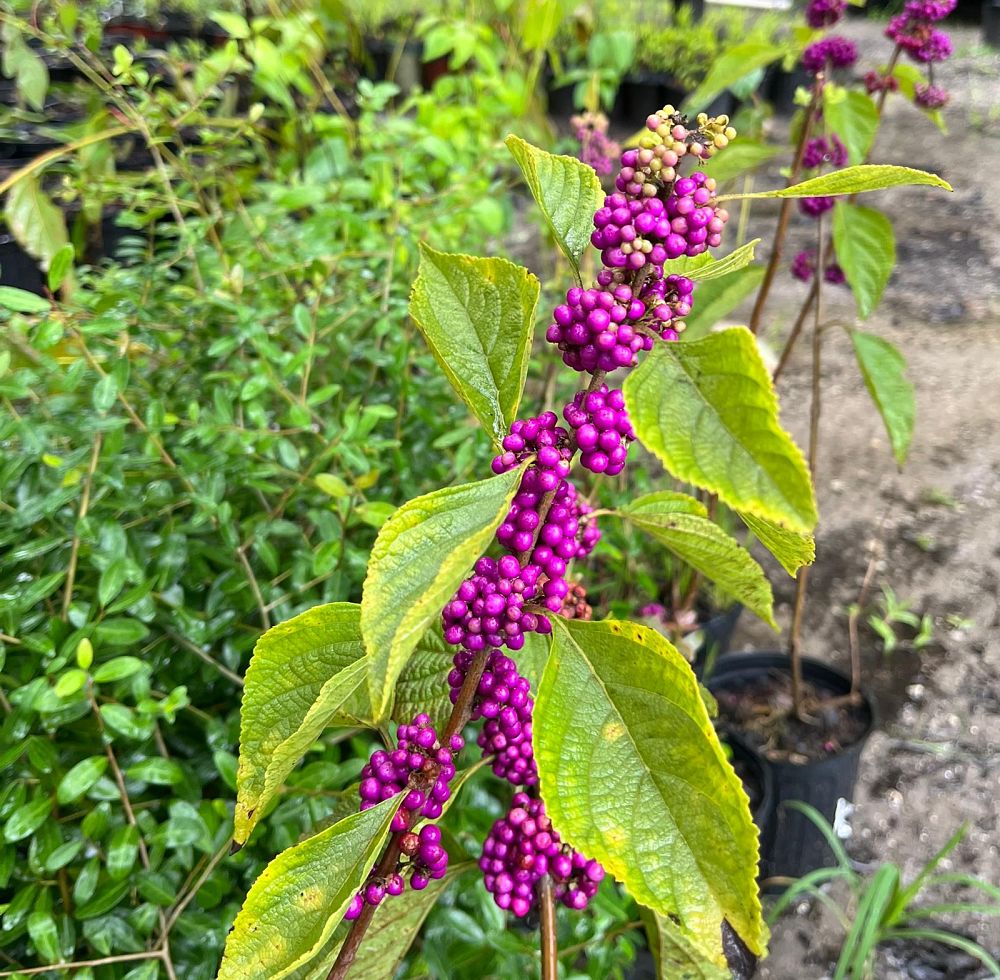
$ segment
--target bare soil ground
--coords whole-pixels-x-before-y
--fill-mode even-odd
[[[917,394],[918,416],[911,454],[903,473],[896,470],[885,433],[857,369],[845,327],[856,325],[852,301],[843,289],[826,292],[819,488],[821,519],[804,632],[807,654],[846,668],[848,607],[856,598],[874,547],[879,550],[874,595],[885,585],[935,621],[935,641],[918,653],[906,648],[886,657],[873,631],[862,632],[867,679],[880,707],[881,723],[864,752],[847,850],[864,868],[894,861],[910,879],[962,823],[968,824],[967,836],[944,866],[1000,883],[1000,429],[1000,55],[978,46],[978,29],[955,29],[956,55],[938,78],[953,94],[946,137],[901,100],[891,101],[873,159],[936,171],[954,184],[954,194],[912,187],[886,192],[870,203],[890,212],[895,222],[899,263],[879,312],[864,327],[904,349]],[[828,977],[843,933],[832,917],[805,903],[775,927],[771,952],[757,975],[768,980]],[[989,976],[967,959],[931,950],[891,950],[880,956],[878,980],[937,980]],[[808,427],[809,360],[808,343],[799,346],[780,385],[784,422],[804,446]],[[768,334],[777,346],[793,320],[806,288],[785,275],[768,309]],[[733,649],[773,649],[785,640],[744,616]],[[846,27],[869,64],[886,49],[877,23],[851,22]],[[960,929],[1000,956],[1000,919],[974,918],[957,923]],[[787,627],[794,583],[771,564],[782,625]],[[798,219],[787,256],[811,243],[815,225]],[[769,240],[766,212],[760,212],[751,230]]]

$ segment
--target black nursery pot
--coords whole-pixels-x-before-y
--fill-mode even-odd
[[[838,800],[853,798],[861,754],[876,722],[875,708],[869,697],[862,692],[867,721],[860,738],[837,754],[804,764],[771,761],[756,751],[738,731],[723,727],[725,738],[733,745],[739,744],[758,758],[773,780],[774,804],[768,828],[761,826],[762,878],[784,877],[798,878],[816,869],[833,865],[833,855],[822,833],[803,813],[782,804],[796,800],[812,805],[830,824],[835,819]],[[781,653],[738,653],[719,658],[707,685],[714,695],[721,691],[737,692],[760,676],[776,671],[790,673],[790,659]],[[820,662],[803,657],[802,668],[804,679],[835,697],[850,693],[850,678]]]
[[[787,72],[779,66],[768,70],[765,79],[765,87],[766,97],[773,107],[776,114],[783,116],[792,115],[798,108],[795,103],[795,94],[799,87],[809,88],[813,83],[815,77],[798,66]]]
[[[710,616],[700,627],[702,634],[702,640],[695,652],[693,668],[696,675],[700,678],[708,665],[711,674],[711,665],[729,652],[733,634],[744,607],[738,601],[725,609]]]

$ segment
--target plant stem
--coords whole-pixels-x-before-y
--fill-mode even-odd
[[[94,437],[92,451],[83,488],[80,505],[77,517],[77,528],[74,532],[62,602],[62,620],[67,620],[71,605],[81,539],[80,540],[79,526],[86,516],[88,511],[93,480],[100,455],[103,436],[99,430]]]
[[[765,305],[782,257],[784,242],[791,216],[793,198],[782,198],[771,256],[758,292],[748,326],[752,333],[758,334]],[[792,166],[786,185],[791,186],[797,182],[806,145],[812,130],[818,104],[823,92],[824,80],[821,72],[816,77],[812,96],[801,130],[796,148]]]
[[[542,980],[558,980],[558,949],[555,908],[555,904],[551,877],[547,874],[541,877],[539,885],[541,946],[541,974]]]
[[[489,655],[489,649],[477,652],[464,680],[454,707],[440,739],[441,744],[447,744],[452,736],[463,729],[471,716],[473,701]],[[359,948],[375,914],[376,907],[365,903],[359,916],[353,923],[326,980],[344,980],[355,959]],[[377,865],[374,876],[384,878],[394,872],[400,855],[400,843],[403,832],[392,833],[390,841]]]
[[[816,480],[821,403],[822,301],[822,272],[824,268],[825,254],[822,215],[817,222],[817,271],[815,277],[815,296],[812,341],[812,360],[809,439],[807,453],[809,469],[814,485]],[[803,721],[808,720],[804,706],[801,660],[801,631],[808,581],[809,565],[803,565],[797,575],[789,651],[791,666],[792,692],[795,716]]]
[[[818,276],[813,282],[798,315],[780,356],[779,361],[772,375],[772,383],[776,381],[787,365],[792,351],[802,330],[810,310],[815,300],[818,289]]]

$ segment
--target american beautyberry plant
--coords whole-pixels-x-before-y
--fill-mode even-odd
[[[601,519],[629,521],[773,623],[771,590],[759,566],[694,497],[664,489],[599,511],[587,503],[584,481],[624,470],[631,443],[638,440],[676,477],[724,500],[790,569],[801,564],[817,514],[805,460],[778,422],[777,402],[751,333],[738,327],[689,343],[682,334],[700,282],[737,272],[752,259],[754,243],[715,259],[729,214],[703,164],[737,137],[727,118],[688,117],[669,106],[651,115],[639,143],[622,154],[613,193],[605,196],[593,168],[575,158],[554,156],[511,136],[506,142],[577,279],[547,319],[546,339],[580,380],[562,415],[520,413],[540,294],[538,279],[506,260],[442,253],[424,244],[409,310],[443,371],[497,448],[491,474],[478,482],[434,491],[402,505],[381,528],[370,558],[361,602],[319,606],[263,634],[248,670],[243,704],[235,842],[242,845],[275,802],[285,777],[324,729],[367,726],[383,738],[334,823],[278,855],[253,886],[229,938],[220,978],[391,976],[432,905],[457,880],[486,889],[500,909],[540,927],[542,977],[557,976],[555,913],[582,915],[606,879],[614,879],[645,911],[663,977],[695,966],[703,977],[728,977],[730,964],[764,955],[766,935],[756,888],[757,841],[746,794],[725,756],[689,664],[661,634],[615,619],[596,621],[573,567],[595,548]],[[484,765],[510,787],[510,805],[470,856],[441,823],[471,773]],[[843,195],[900,183],[940,183],[936,177],[902,168],[852,167],[774,196]],[[601,262],[595,282],[579,282],[580,259],[590,247]],[[462,749],[475,740],[481,760]]]

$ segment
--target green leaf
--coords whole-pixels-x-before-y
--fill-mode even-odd
[[[684,934],[670,918],[640,907],[640,917],[644,924],[648,944],[656,964],[657,976],[666,980],[731,980],[731,973],[726,967],[720,967],[709,952],[700,948],[690,937]]]
[[[306,964],[323,951],[351,900],[368,875],[376,857],[389,834],[390,824],[401,800],[401,794],[370,809],[353,814],[324,831],[284,851],[270,863],[254,883],[228,937],[217,980],[280,980]]]
[[[36,831],[48,818],[52,809],[52,802],[50,798],[45,796],[39,796],[15,810],[8,819],[4,827],[3,839],[9,842],[15,842],[28,837]]]
[[[709,518],[699,502],[682,494],[657,493],[638,498],[616,513],[651,536],[682,560],[712,581],[727,595],[737,600],[777,630],[773,616],[773,598],[770,585],[760,567],[750,554]],[[697,505],[701,512],[693,512],[690,505]]]
[[[838,202],[833,213],[833,238],[836,257],[854,294],[859,317],[866,319],[876,308],[895,265],[896,258],[894,233],[891,220],[879,211],[844,202]]]
[[[791,531],[772,522],[764,520],[751,514],[739,513],[741,520],[778,561],[790,576],[794,577],[801,566],[811,564],[815,559],[815,542],[812,535]]]
[[[426,712],[436,727],[440,727],[450,715],[452,707],[447,676],[452,668],[452,659],[456,650],[444,642],[439,621],[422,636],[413,653],[400,675],[396,685],[392,716],[393,721],[409,723],[417,712]]]
[[[48,273],[47,281],[50,292],[56,293],[66,279],[72,268],[75,253],[72,243],[66,243],[53,256]]]
[[[0,286],[0,307],[21,313],[36,314],[48,312],[51,308],[51,303],[46,299],[33,293],[18,288],[7,286]]]
[[[724,152],[717,153],[701,166],[707,176],[712,177],[721,184],[752,171],[766,163],[783,151],[781,147],[749,140],[740,139],[726,147]]]
[[[49,85],[49,71],[43,59],[26,44],[16,20],[7,20],[0,29],[0,37],[3,41],[2,71],[5,76],[14,79],[18,93],[35,111],[40,112],[44,109],[45,96]]]
[[[126,678],[142,670],[148,669],[147,663],[139,658],[128,656],[120,656],[112,659],[98,666],[94,672],[93,678],[96,683],[109,683]]]
[[[952,186],[935,174],[900,166],[879,164],[853,166],[812,178],[791,186],[772,191],[743,194],[729,194],[720,196],[717,200],[784,198],[848,195],[879,190],[897,186],[920,185],[937,186],[952,192]]]
[[[725,918],[753,953],[762,953],[765,933],[756,886],[757,833],[750,816],[749,801],[718,740],[689,665],[659,632],[629,623],[566,621],[554,618],[552,648],[536,702],[533,729],[541,793],[556,830],[573,847],[601,862],[638,902],[662,916],[674,917],[685,935],[710,954],[715,965],[725,966],[720,929]]]
[[[372,550],[361,605],[361,628],[367,653],[368,679],[375,722],[388,718],[395,683],[418,642],[483,551],[507,512],[525,466],[479,482],[435,491],[405,503],[381,528]]]
[[[709,71],[698,87],[684,99],[684,112],[700,112],[719,94],[738,82],[751,72],[766,66],[783,57],[785,51],[769,42],[749,41],[734,46],[725,51],[720,57],[715,58]]]
[[[419,270],[410,299],[410,312],[447,378],[497,444],[504,438],[516,416],[526,377],[540,286],[538,280],[524,269],[502,258],[481,258],[437,252],[421,242]]]
[[[36,951],[44,963],[56,963],[62,958],[58,931],[55,920],[50,912],[41,910],[36,910],[29,914],[27,921],[27,930]]]
[[[852,329],[851,336],[856,356],[867,388],[883,419],[897,463],[901,466],[905,463],[912,438],[916,409],[913,385],[906,376],[906,362],[899,350],[885,339],[872,334]]]
[[[759,287],[765,273],[765,267],[761,265],[749,266],[719,280],[711,280],[700,283],[697,289],[696,302],[690,315],[685,318],[687,329],[682,335],[682,341],[688,341],[704,336],[713,326],[731,313],[742,301]]]
[[[334,499],[348,496],[351,492],[350,488],[342,478],[333,474],[325,473],[315,476],[315,483],[320,490]]]
[[[639,439],[675,477],[715,493],[729,506],[785,525],[797,531],[811,531],[817,518],[811,481],[802,454],[779,425],[777,403],[770,377],[760,357],[754,337],[744,328],[736,326],[688,343],[660,343],[625,380],[624,391],[629,413]]]
[[[828,132],[837,134],[847,150],[849,164],[858,165],[867,157],[879,125],[879,113],[874,102],[866,93],[828,84],[824,90],[824,104],[823,111],[824,121]]]
[[[119,880],[127,876],[134,865],[138,854],[139,836],[138,829],[130,824],[116,828],[109,841],[106,862],[106,866],[110,877],[114,880]]]
[[[234,838],[239,844],[246,841],[266,806],[304,753],[341,709],[364,690],[366,671],[361,634],[361,608],[355,603],[335,603],[316,607],[270,629],[259,638],[246,673],[241,712],[240,748]]]
[[[602,205],[605,194],[595,170],[574,157],[550,154],[511,134],[504,142],[517,162],[534,197],[559,246],[569,260],[579,279],[579,259],[589,246],[594,212]]]
[[[74,765],[62,778],[58,786],[56,796],[59,804],[64,805],[75,801],[82,797],[101,777],[107,769],[108,759],[104,756],[91,756]]]
[[[67,244],[68,238],[63,214],[42,190],[36,177],[32,175],[20,179],[8,192],[4,215],[12,234],[20,245],[46,269],[57,252]]]
[[[756,245],[762,240],[758,238],[746,243],[721,259],[710,262],[688,273],[688,278],[698,282],[702,282],[721,278],[729,275],[747,266],[753,260]]]

